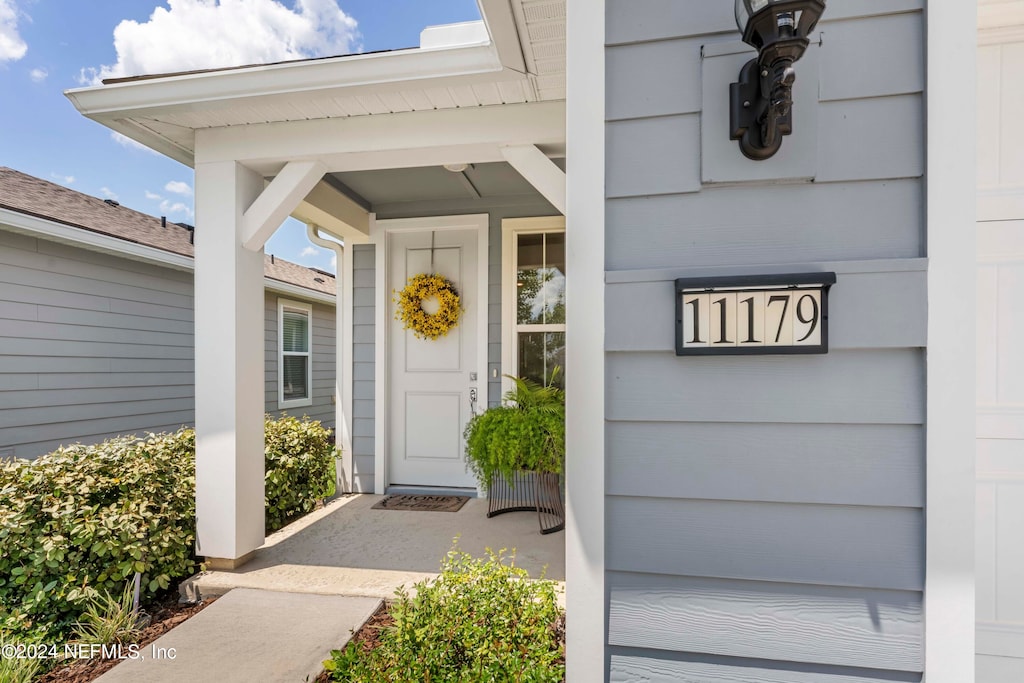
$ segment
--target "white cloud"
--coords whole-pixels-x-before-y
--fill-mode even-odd
[[[100,193],[105,197],[109,199],[116,200],[118,199],[118,195],[108,188],[104,186],[100,188]]]
[[[32,81],[38,83],[45,81],[48,76],[48,70],[40,67],[41,68],[35,68],[30,71],[29,75]]]
[[[79,80],[84,83],[98,84],[102,79],[139,75],[254,64],[346,53],[358,48],[357,22],[338,7],[337,0],[294,0],[294,10],[275,0],[167,0],[169,8],[157,6],[145,23],[124,19],[114,30],[115,63],[82,69]]]
[[[320,251],[314,247],[310,246],[307,246],[301,251],[300,256],[302,257],[306,257],[318,255]]]
[[[140,150],[148,152],[152,154],[158,154],[158,153],[142,144],[116,131],[111,131],[111,138],[116,142],[122,146],[129,149]]]
[[[188,183],[180,181],[169,181],[165,186],[165,190],[172,193],[189,196],[193,191],[191,187]]]
[[[64,184],[69,185],[75,183],[75,177],[71,175],[67,175],[59,174],[55,172],[51,172],[51,177]]]
[[[192,209],[182,202],[174,202],[165,199],[161,202],[159,207],[161,212],[165,215],[172,215],[176,213],[181,213],[187,218],[192,217],[193,213]]]
[[[20,36],[18,29],[19,10],[13,0],[0,0],[0,63],[7,61],[16,61],[22,58],[27,50],[27,45]]]
[[[337,267],[337,252],[333,253],[331,258],[330,263],[331,268],[336,269]]]
[[[161,195],[148,191],[150,190],[145,190],[144,193],[146,199],[150,200],[159,201],[163,199]]]

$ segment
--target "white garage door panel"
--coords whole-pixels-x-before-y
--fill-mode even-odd
[[[1018,31],[1002,31],[995,36],[981,32],[978,56],[978,206],[977,245],[977,531],[976,535],[977,609],[977,683],[1024,683],[1024,137],[1019,132],[1020,112],[1024,105],[1021,75],[1024,71],[1024,26]],[[1017,3],[1024,11],[1024,0]]]

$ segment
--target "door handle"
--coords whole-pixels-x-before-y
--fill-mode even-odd
[[[478,398],[478,392],[476,387],[471,387],[469,390],[470,405],[471,409],[471,414],[476,415],[476,406]]]

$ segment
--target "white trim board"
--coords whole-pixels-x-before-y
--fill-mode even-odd
[[[974,93],[976,78],[977,5],[972,2],[929,2],[925,11],[927,56],[926,113],[927,136],[926,203],[928,274],[928,332],[926,390],[926,468],[924,626],[926,683],[971,683],[975,676],[975,395],[975,326],[963,322],[975,320],[976,298],[975,233],[976,207],[976,103],[973,97],[963,97],[964,91]]]
[[[567,183],[566,210],[567,329],[580,332],[567,335],[566,362],[566,594],[566,611],[572,615],[568,630],[566,657],[567,683],[592,683],[605,680],[608,674],[606,657],[607,603],[605,568],[605,358],[604,346],[605,312],[605,32],[605,0],[567,0]]]
[[[265,276],[264,281],[265,289],[272,292],[294,296],[334,306],[336,305],[336,297],[328,294],[311,290],[295,285],[270,278]]]
[[[477,371],[482,385],[486,390],[487,376],[488,316],[487,312],[488,290],[488,246],[489,214],[470,214],[466,215],[400,219],[377,220],[371,216],[370,239],[375,248],[375,403],[374,493],[384,495],[389,483],[387,456],[388,355],[387,351],[389,322],[387,304],[391,296],[387,288],[389,233],[476,229],[478,233],[478,284],[477,299],[481,308],[478,314],[477,347]],[[478,495],[482,495],[482,490],[478,488]]]
[[[274,175],[287,163],[300,159],[321,160],[330,172],[505,160],[501,145],[542,145],[546,153],[557,154],[565,139],[565,101],[547,101],[530,103],[393,113],[335,119],[317,119],[272,123],[261,123],[196,130],[196,163],[228,160],[243,164],[265,175]]]
[[[282,298],[277,298],[277,322],[278,328],[276,353],[277,359],[277,381],[278,389],[277,406],[278,410],[286,410],[311,406],[313,402],[312,394],[313,386],[312,368],[313,350],[312,336],[313,322],[313,310],[312,305],[306,302],[294,301]],[[306,398],[285,400],[284,395],[284,330],[283,317],[286,309],[306,314],[307,320],[307,337],[306,368],[307,394]]]

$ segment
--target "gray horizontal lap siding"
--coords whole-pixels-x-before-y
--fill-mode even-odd
[[[353,414],[352,418],[353,482],[354,490],[364,492],[374,492],[375,444],[374,418],[375,404],[375,356],[374,351],[375,317],[374,297],[375,293],[375,253],[373,245],[355,245],[353,249],[353,370]]]
[[[265,294],[265,411],[275,417],[285,413],[298,417],[307,417],[333,429],[335,425],[335,407],[333,403],[336,356],[335,352],[336,324],[334,307],[319,303],[313,303],[312,330],[312,370],[311,387],[313,403],[307,406],[282,410],[278,408],[278,361],[279,357],[278,322],[278,300],[302,301],[291,295],[268,291]]]
[[[607,0],[606,398],[608,643],[611,681],[825,683],[920,681],[923,664],[924,492],[924,370],[926,279],[923,237],[923,21],[920,0],[883,0],[877,3],[829,2],[814,58],[797,65],[797,97],[811,97],[818,125],[795,124],[780,153],[802,154],[795,171],[772,177],[773,162],[723,160],[725,152],[702,138],[708,86],[701,78],[738,38],[730,4],[645,0]],[[830,352],[825,356],[675,357],[672,281],[677,277],[827,270],[838,273],[830,298]],[[886,36],[867,54],[856,50],[866,36]],[[761,173],[760,181],[728,174]]]
[[[33,458],[74,442],[95,443],[115,435],[167,431],[194,422],[194,370],[191,273],[156,266],[5,231],[0,229],[0,451],[18,457]]]
[[[171,431],[194,422],[194,354],[192,273],[159,266],[8,231],[0,227],[0,455],[33,458],[72,443],[96,443],[116,435]],[[333,427],[334,308],[314,303],[313,352],[313,405],[300,411]],[[267,292],[267,357],[268,412],[277,412],[276,391],[277,359],[270,347],[271,334],[276,348],[276,295]],[[269,314],[272,299],[275,315]]]

